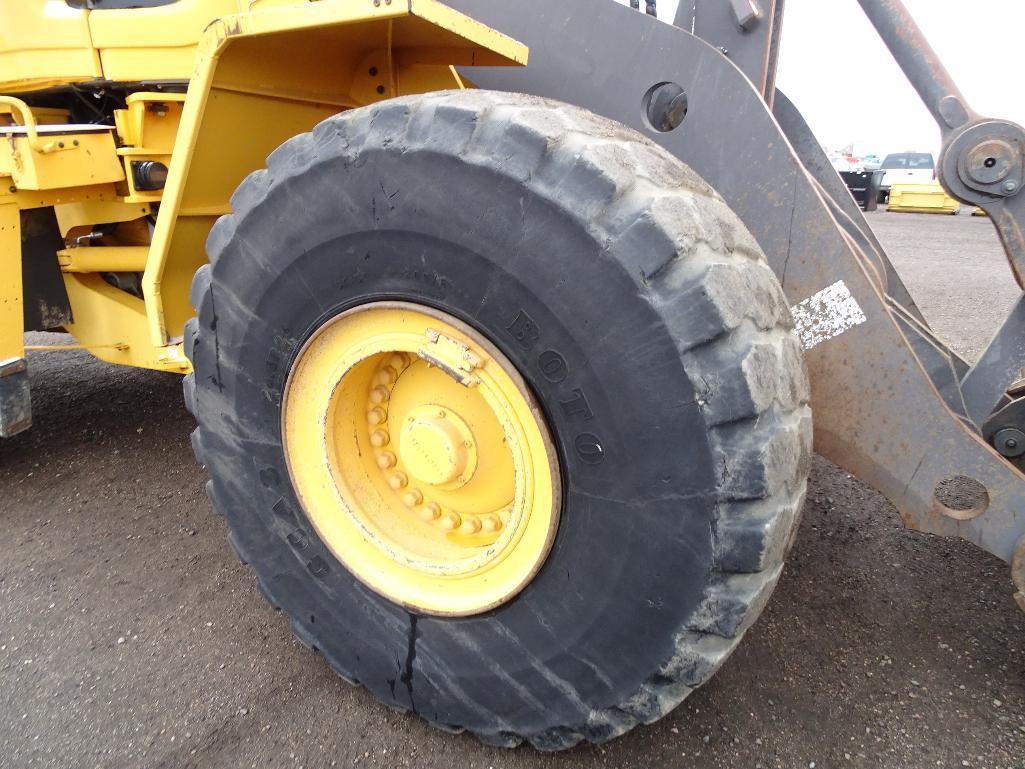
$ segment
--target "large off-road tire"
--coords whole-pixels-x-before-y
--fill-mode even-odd
[[[679,161],[631,129],[571,106],[521,95],[468,90],[397,99],[341,114],[284,144],[242,184],[208,238],[209,265],[197,272],[191,297],[199,315],[186,329],[186,349],[196,371],[185,380],[186,403],[200,425],[192,437],[197,456],[210,472],[209,495],[230,526],[232,544],[274,606],[287,613],[300,640],[320,651],[340,677],[366,686],[391,707],[414,711],[444,730],[469,730],[488,743],[562,749],[584,740],[602,742],[665,715],[714,673],[764,606],[780,574],[802,507],[809,467],[811,428],[806,372],[784,295],[753,238],[715,192]],[[305,341],[330,319],[363,303],[381,300],[421,303],[455,316],[491,340],[521,373],[543,410],[558,454],[563,491],[560,527],[543,567],[519,595],[493,610],[460,619],[414,614],[368,589],[342,566],[311,526],[290,480],[282,446],[281,409],[286,379]]]

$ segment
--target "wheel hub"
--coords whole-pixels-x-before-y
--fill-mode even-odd
[[[478,333],[448,315],[416,304],[379,302],[344,313],[318,330],[299,354],[287,381],[282,411],[283,441],[290,474],[302,507],[323,541],[357,578],[391,600],[427,613],[461,616],[484,612],[510,599],[533,578],[547,554],[556,528],[561,500],[558,468],[547,427],[529,391],[509,361]]]
[[[428,405],[417,409],[408,418],[402,429],[399,446],[402,458],[412,475],[424,483],[434,486],[460,487],[466,484],[472,476],[476,468],[476,446],[471,430],[460,416],[439,406]]]

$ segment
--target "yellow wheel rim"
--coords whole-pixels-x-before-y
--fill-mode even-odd
[[[309,520],[329,549],[361,582],[385,597],[414,611],[447,616],[467,616],[487,611],[511,599],[528,584],[540,568],[554,540],[561,501],[560,479],[554,448],[543,417],[525,383],[502,353],[474,330],[445,313],[410,303],[376,302],[350,310],[319,328],[297,356],[285,387],[282,412],[283,446],[291,480]]]

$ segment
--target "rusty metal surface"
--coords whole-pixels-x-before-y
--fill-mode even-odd
[[[719,51],[686,31],[656,22],[608,0],[523,0],[514,6],[481,0],[453,0],[452,5],[531,46],[531,65],[522,70],[466,72],[479,86],[538,94],[578,104],[642,130],[697,171],[724,197],[760,242],[793,305],[841,283],[865,319],[806,351],[812,380],[816,449],[880,490],[895,503],[908,527],[969,539],[1008,562],[1025,531],[1025,479],[980,438],[976,427],[953,412],[908,341],[906,318],[888,283],[884,261],[868,247],[861,212],[844,213],[805,167],[770,112],[762,95],[733,63]],[[669,133],[652,132],[641,118],[641,99],[654,82],[677,82],[686,91],[690,109],[680,129]],[[940,482],[959,475],[980,481],[989,493],[985,510],[958,512],[942,507],[934,494]],[[857,225],[850,232],[840,221],[845,217]],[[642,41],[640,45],[623,47],[623,39]]]
[[[1016,301],[1005,321],[973,368],[962,378],[961,387],[968,409],[968,416],[977,424],[982,425],[1000,402],[1004,394],[1019,378],[1025,356],[1025,294]]]
[[[868,18],[892,53],[896,61],[942,129],[965,124],[977,116],[967,105],[965,98],[901,0],[858,0]]]
[[[0,361],[0,438],[8,438],[26,430],[31,426],[31,402],[29,382],[26,361],[22,359]]]
[[[841,221],[858,231],[848,233],[860,241],[859,246],[878,263],[878,268],[885,277],[885,291],[908,312],[924,323],[923,316],[886,254],[882,245],[862,215],[860,210],[830,162],[828,157],[801,114],[785,94],[777,91],[773,106],[773,114],[805,169],[810,173],[846,216]]]
[[[675,24],[720,49],[751,81],[771,106],[775,93],[776,68],[784,10],[784,0],[681,0],[678,9]]]
[[[935,119],[943,135],[943,144],[937,168],[939,180],[948,193],[962,202],[979,207],[989,215],[996,228],[1018,286],[1025,288],[1025,195],[1021,194],[1025,181],[1025,129],[1013,122],[982,117],[972,109],[901,0],[858,0],[866,14]],[[970,418],[980,427],[1025,364],[1025,312],[1020,301],[973,370],[964,377],[962,387]]]
[[[1025,184],[1025,129],[1011,121],[988,118],[980,115],[972,109],[901,0],[859,0],[861,6],[939,126],[943,137],[943,145],[937,169],[940,182],[952,196],[964,202],[982,207],[993,220],[1003,243],[1013,272],[1019,285],[1025,288],[1025,197],[1020,194]]]

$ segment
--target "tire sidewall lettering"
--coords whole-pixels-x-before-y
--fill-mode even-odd
[[[574,431],[595,420],[595,415],[591,407],[584,386],[572,386],[573,374],[565,356],[557,350],[543,345],[543,331],[539,323],[523,309],[519,309],[513,320],[503,327],[516,345],[529,355],[530,364],[535,368],[541,379],[552,385],[557,385],[555,397],[562,416]],[[586,465],[593,466],[601,465],[606,461],[607,451],[602,439],[592,430],[576,432],[568,443],[576,457]]]

